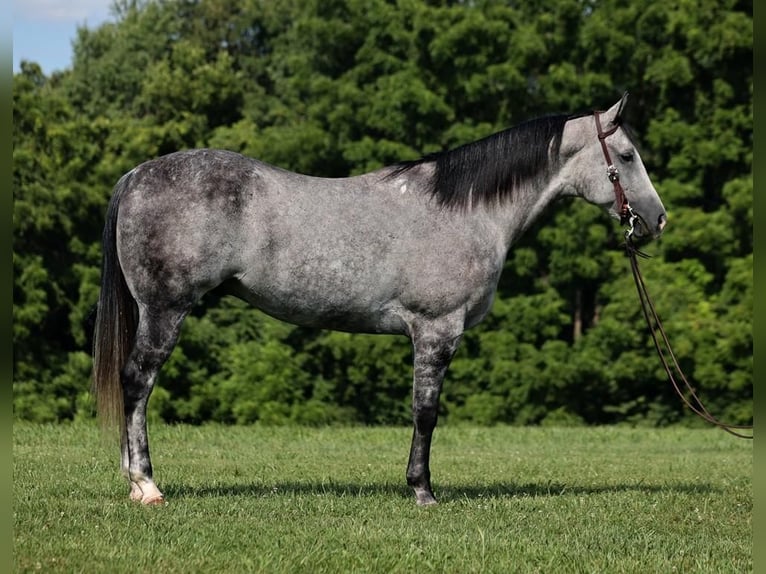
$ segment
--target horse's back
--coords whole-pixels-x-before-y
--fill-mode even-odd
[[[130,186],[121,201],[120,211],[129,209],[136,213],[161,209],[160,215],[168,217],[180,216],[185,217],[191,216],[201,209],[209,214],[214,212],[232,218],[242,214],[246,204],[251,198],[256,188],[253,184],[265,164],[236,153],[223,150],[205,149],[196,149],[172,153],[143,163],[130,172]]]

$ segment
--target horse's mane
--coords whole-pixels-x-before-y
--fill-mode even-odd
[[[394,165],[389,177],[394,177],[406,173],[420,165],[433,163],[435,167],[434,174],[426,184],[426,191],[436,198],[442,206],[464,208],[497,203],[510,198],[515,190],[536,176],[548,166],[550,158],[558,157],[564,126],[568,120],[589,114],[585,113],[574,115],[550,115],[530,120],[477,141],[463,145],[452,150],[434,153],[417,160],[401,162]]]

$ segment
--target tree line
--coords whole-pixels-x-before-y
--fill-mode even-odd
[[[123,173],[156,156],[190,147],[225,147],[291,170],[321,176],[347,176],[460,145],[543,114],[605,108],[629,90],[628,119],[651,177],[670,215],[666,235],[646,248],[653,255],[642,268],[681,365],[713,412],[735,423],[752,419],[752,94],[752,1],[732,0],[635,1],[599,0],[486,1],[366,0],[116,0],[113,22],[77,31],[71,68],[45,76],[35,62],[23,62],[13,81],[13,259],[14,413],[17,418],[49,422],[91,417],[89,316],[98,297],[104,212],[114,184]],[[563,199],[510,251],[492,312],[482,324],[467,332],[446,379],[441,408],[446,421],[523,424],[690,423],[690,417],[672,393],[645,328],[626,258],[620,248],[621,228],[596,207]],[[285,424],[397,424],[410,422],[411,350],[405,338],[312,330],[278,322],[234,299],[208,295],[186,321],[177,348],[163,370],[149,406],[153,417],[164,421]]]

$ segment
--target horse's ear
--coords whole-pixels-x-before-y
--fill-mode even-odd
[[[614,125],[619,124],[623,118],[624,110],[628,100],[628,93],[626,90],[623,94],[620,100],[605,112],[605,116],[609,118],[607,123]]]

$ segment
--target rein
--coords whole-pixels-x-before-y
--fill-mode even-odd
[[[683,373],[679,365],[657,312],[649,295],[638,265],[638,257],[648,258],[649,256],[637,249],[628,230],[625,235],[625,241],[626,251],[631,263],[631,268],[641,304],[643,313],[659,357],[671,383],[676,393],[687,407],[706,421],[737,437],[747,439],[753,439],[752,425],[735,425],[723,422],[710,414]],[[673,376],[675,371],[682,384]],[[751,434],[742,434],[743,430],[749,430]],[[660,344],[660,337],[663,344]]]
[[[661,321],[647,290],[638,262],[638,257],[649,258],[649,256],[638,249],[634,243],[632,238],[636,216],[631,209],[619,180],[619,174],[611,159],[604,140],[618,129],[618,124],[605,132],[601,128],[599,113],[594,113],[598,136],[607,164],[607,174],[614,187],[617,202],[620,207],[621,224],[629,224],[630,228],[625,233],[625,243],[626,253],[630,260],[632,272],[644,316],[654,343],[658,355],[674,390],[688,408],[707,422],[737,437],[745,439],[753,439],[753,425],[735,425],[720,421],[708,411],[685,376],[679,365]],[[750,430],[750,435],[740,432]],[[682,383],[676,379],[675,372]]]

